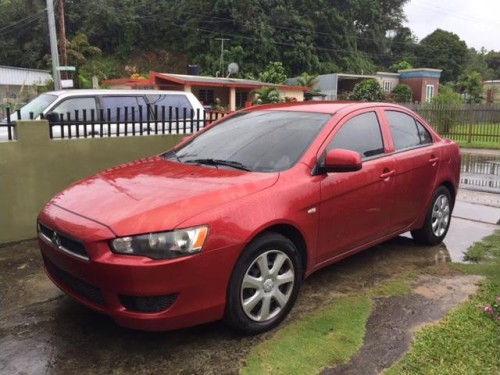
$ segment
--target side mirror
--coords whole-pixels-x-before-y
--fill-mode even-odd
[[[361,157],[359,153],[354,151],[341,149],[334,149],[327,152],[324,159],[323,165],[320,166],[320,171],[324,173],[333,172],[348,172],[357,171],[362,168],[362,162]]]

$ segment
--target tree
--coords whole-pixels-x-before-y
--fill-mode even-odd
[[[402,103],[407,103],[412,102],[412,91],[411,87],[405,84],[399,84],[394,87],[394,88],[391,93],[391,95],[395,102]]]
[[[253,104],[263,104],[276,103],[280,102],[280,94],[278,90],[276,88],[272,87],[262,87],[264,88],[252,90],[250,93],[254,97],[253,102]]]
[[[90,45],[87,36],[82,33],[78,33],[75,37],[67,41],[67,47],[68,63],[76,67],[75,77],[76,77],[75,87],[92,87],[91,81],[93,76],[98,76],[103,77],[102,69],[102,65],[97,64],[94,59],[87,65],[87,58],[92,57],[97,57],[101,55],[101,50],[97,47]],[[87,75],[82,73],[87,72]]]
[[[500,79],[500,52],[491,51],[486,54],[485,55],[485,60],[487,65],[488,73],[488,79]]]
[[[417,47],[417,40],[410,29],[406,27],[399,27],[394,30],[393,36],[390,42],[390,49],[392,56],[393,61],[406,61],[412,65],[415,63],[416,57],[415,55]]]
[[[465,74],[461,75],[456,85],[457,88],[460,92],[465,98],[466,102],[471,103],[477,103],[481,102],[483,94],[483,81],[480,74],[477,72],[472,72],[469,74]]]
[[[368,79],[360,82],[355,85],[352,95],[351,94],[350,99],[355,100],[369,102],[373,102],[382,101],[385,99],[385,95],[381,86],[377,79]]]
[[[315,88],[318,82],[318,76],[316,75],[311,75],[306,72],[304,72],[297,80],[297,84],[300,86],[308,87],[312,90]]]
[[[30,68],[43,69],[47,68],[46,60],[44,60],[44,55],[48,53],[50,49],[49,44],[47,18],[45,9],[46,5],[45,1],[21,0],[0,0],[0,65]]]
[[[442,69],[441,80],[444,83],[457,80],[459,76],[463,71],[467,58],[468,51],[466,43],[460,39],[456,34],[439,29],[425,37],[419,44],[420,48],[419,60],[427,67],[431,68]]]
[[[285,74],[285,70],[281,62],[277,61],[278,62],[270,62],[267,67],[265,71],[264,71],[259,75],[259,79],[264,82],[272,83],[277,84],[284,84],[287,79],[287,75]]]
[[[395,63],[389,67],[389,70],[393,72],[398,72],[399,70],[412,69],[413,69],[413,67],[410,63],[405,60],[403,60],[396,63]]]

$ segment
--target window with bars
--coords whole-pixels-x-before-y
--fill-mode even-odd
[[[248,100],[248,92],[236,92],[236,96],[235,98],[236,102],[235,104],[236,108],[241,108],[245,106],[245,104]]]
[[[383,84],[383,88],[385,93],[390,93],[392,90],[392,82],[390,81],[384,81]]]
[[[210,105],[214,104],[215,95],[214,90],[210,89],[199,89],[198,96],[199,101],[203,103],[205,105]]]

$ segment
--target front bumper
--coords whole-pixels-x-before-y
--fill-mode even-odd
[[[39,220],[44,229],[38,233],[39,244],[48,276],[61,290],[89,308],[110,316],[119,324],[131,328],[145,330],[169,330],[216,320],[223,317],[225,305],[226,290],[231,271],[239,251],[235,246],[211,251],[205,249],[199,254],[182,258],[160,261],[138,256],[119,255],[112,253],[107,242],[116,237],[110,229],[100,224],[69,212],[53,205],[48,205],[40,215]]]

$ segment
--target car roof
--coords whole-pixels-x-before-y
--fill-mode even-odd
[[[119,89],[71,89],[65,90],[51,91],[44,93],[59,96],[57,97],[77,96],[100,95],[146,95],[144,94],[153,95],[167,94],[170,95],[185,95],[189,93],[183,91],[179,91],[153,90]]]
[[[384,107],[389,107],[401,109],[405,109],[406,108],[396,104],[375,102],[358,102],[336,101],[305,101],[303,102],[295,102],[275,104],[255,106],[248,109],[257,111],[260,110],[287,111],[291,111],[319,113],[334,114],[345,109],[352,111],[365,108]]]

